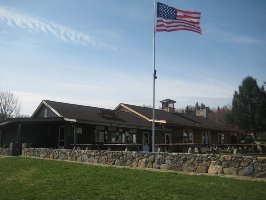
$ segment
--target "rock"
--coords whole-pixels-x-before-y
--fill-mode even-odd
[[[231,161],[232,157],[232,155],[224,155],[224,160],[227,161]]]
[[[160,154],[159,154],[155,156],[155,160],[158,160],[163,158],[164,157]]]
[[[208,167],[205,165],[201,163],[199,163],[196,169],[196,172],[199,173],[207,173],[208,171]]]
[[[120,166],[121,164],[121,160],[120,159],[116,159],[115,161],[115,165],[116,165]]]
[[[230,165],[229,161],[223,161],[221,165],[223,168],[227,168],[231,166]]]
[[[81,162],[88,162],[88,156],[86,154],[82,154],[81,157]]]
[[[262,164],[261,163],[261,167],[263,171],[266,171],[266,163]]]
[[[189,172],[194,172],[195,170],[194,166],[190,163],[187,163],[183,165],[182,170],[182,171]]]
[[[170,168],[171,167],[167,164],[161,164],[160,167],[160,169],[165,170],[169,170]]]
[[[236,168],[232,167],[227,167],[229,168],[223,168],[223,170],[224,174],[229,175],[237,175],[237,173]]]
[[[209,166],[208,173],[211,174],[222,174],[222,166],[218,165],[216,161],[212,161],[211,165]]]
[[[134,167],[134,168],[138,167],[138,160],[136,160],[132,163],[132,167]]]
[[[140,159],[138,162],[138,167],[141,168],[145,168],[146,166],[146,162],[145,164],[144,159]]]
[[[254,170],[252,166],[247,166],[249,167],[246,167],[243,169],[239,171],[239,175],[242,176],[251,176],[252,175]]]
[[[266,171],[258,173],[255,175],[255,177],[260,178],[266,178]]]
[[[257,157],[258,161],[262,163],[266,163],[266,157]]]
[[[155,169],[160,169],[160,165],[159,165],[155,163],[153,165],[154,170]]]
[[[172,164],[172,160],[168,159],[166,159],[165,162],[165,164],[171,165]]]
[[[262,171],[262,167],[259,163],[255,163],[254,166],[254,171],[257,172],[255,171],[259,172],[257,171]]]
[[[148,160],[150,162],[154,162],[155,160],[155,155],[151,155]]]
[[[180,166],[176,164],[173,164],[169,167],[173,170],[178,171],[182,171],[182,166]]]

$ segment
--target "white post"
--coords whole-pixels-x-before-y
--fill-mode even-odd
[[[158,1],[154,0],[154,23],[153,40],[153,103],[152,118],[152,152],[155,152],[155,79],[158,77],[156,77],[155,60],[155,42],[156,26],[157,10],[157,2]]]

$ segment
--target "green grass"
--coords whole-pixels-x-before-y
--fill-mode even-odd
[[[266,199],[266,183],[253,181],[231,179],[222,177],[218,177],[199,175],[193,176],[174,173],[163,173],[151,171],[122,168],[105,167],[88,165],[77,163],[64,162],[18,157],[6,157],[0,159],[0,200],[11,199],[25,199],[29,200],[34,199],[76,199],[153,199],[242,199]]]

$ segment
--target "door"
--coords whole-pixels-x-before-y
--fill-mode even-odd
[[[60,149],[63,149],[64,148],[65,138],[65,133],[64,126],[60,126],[59,129],[58,145],[59,150]]]
[[[165,144],[171,144],[171,134],[169,133],[165,133]],[[166,146],[165,148],[165,152],[168,152],[170,148],[170,146]]]
[[[143,134],[143,139],[142,137],[143,141],[143,151],[148,152],[150,151],[150,147],[149,143],[150,145],[149,138],[149,132],[143,132],[142,136]]]

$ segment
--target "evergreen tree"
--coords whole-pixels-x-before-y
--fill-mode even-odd
[[[195,108],[192,106],[186,106],[185,111],[186,114],[195,114]]]
[[[259,87],[256,80],[252,77],[247,76],[243,81],[241,85],[239,86],[238,91],[234,92],[232,104],[232,109],[231,113],[226,117],[229,121],[240,129],[253,131],[255,133],[264,129],[265,127],[264,123],[265,121],[265,117],[262,111],[265,110],[266,105],[265,100],[266,93],[265,92],[264,87]]]

